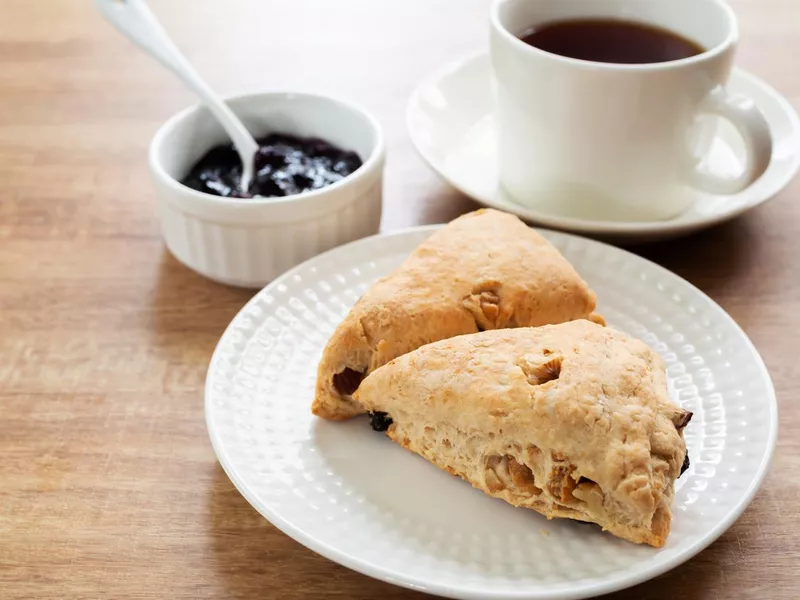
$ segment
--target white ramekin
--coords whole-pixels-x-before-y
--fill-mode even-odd
[[[196,162],[214,145],[228,143],[226,134],[203,106],[191,107],[174,116],[157,131],[150,145],[149,165],[157,190],[166,245],[179,261],[201,274],[221,283],[245,287],[261,287],[284,271],[321,252],[350,241],[376,233],[379,229],[382,204],[382,177],[385,160],[385,146],[382,132],[376,120],[362,110],[330,97],[303,93],[268,92],[227,98],[227,103],[256,137],[272,132],[319,137],[342,148],[356,151],[364,164],[353,174],[323,189],[289,197],[266,199],[230,199],[198,192],[179,183]]]

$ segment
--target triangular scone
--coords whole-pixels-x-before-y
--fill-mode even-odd
[[[673,483],[688,463],[682,431],[692,415],[670,402],[662,359],[642,342],[585,320],[556,325],[485,332],[435,342],[394,360],[366,377],[355,397],[372,415],[373,428],[384,431],[395,441],[487,493],[517,506],[533,509],[548,517],[562,517],[597,523],[615,535],[633,542],[663,546],[670,529]]]
[[[514,216],[494,210],[478,210],[454,220],[422,243],[398,269],[372,286],[355,305],[329,340],[319,364],[315,398],[312,408],[315,415],[333,419],[346,419],[364,411],[350,396],[366,375],[390,360],[431,342],[477,331],[522,326],[535,326],[590,317],[596,305],[596,296],[568,262],[549,242]]]

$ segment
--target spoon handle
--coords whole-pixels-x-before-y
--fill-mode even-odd
[[[185,84],[199,95],[230,137],[243,162],[242,186],[246,191],[253,176],[253,157],[258,149],[258,145],[239,119],[197,73],[171,40],[147,5],[144,0],[95,0],[96,6],[103,16],[123,34],[176,74]]]

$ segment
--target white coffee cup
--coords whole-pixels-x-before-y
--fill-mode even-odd
[[[540,209],[549,207],[579,217],[633,221],[668,219],[685,210],[701,193],[719,195],[738,193],[752,184],[767,170],[772,154],[772,141],[767,121],[751,100],[725,91],[739,35],[735,13],[721,0],[496,0],[491,10],[491,58],[494,75],[495,115],[499,148],[500,182],[520,204]],[[642,64],[613,64],[572,59],[544,51],[522,41],[516,36],[537,25],[579,18],[613,18],[653,25],[681,35],[706,49],[703,53],[677,61]],[[718,175],[703,168],[703,160],[714,138],[717,119],[700,119],[705,115],[726,118],[743,138],[746,155],[744,170],[737,176]]]

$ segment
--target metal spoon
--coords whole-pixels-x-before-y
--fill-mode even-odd
[[[191,89],[199,96],[230,137],[242,161],[241,190],[247,191],[253,176],[255,154],[259,146],[240,120],[197,73],[168,36],[155,16],[150,10],[144,0],[95,0],[96,6],[106,19],[127,37],[172,71]]]

